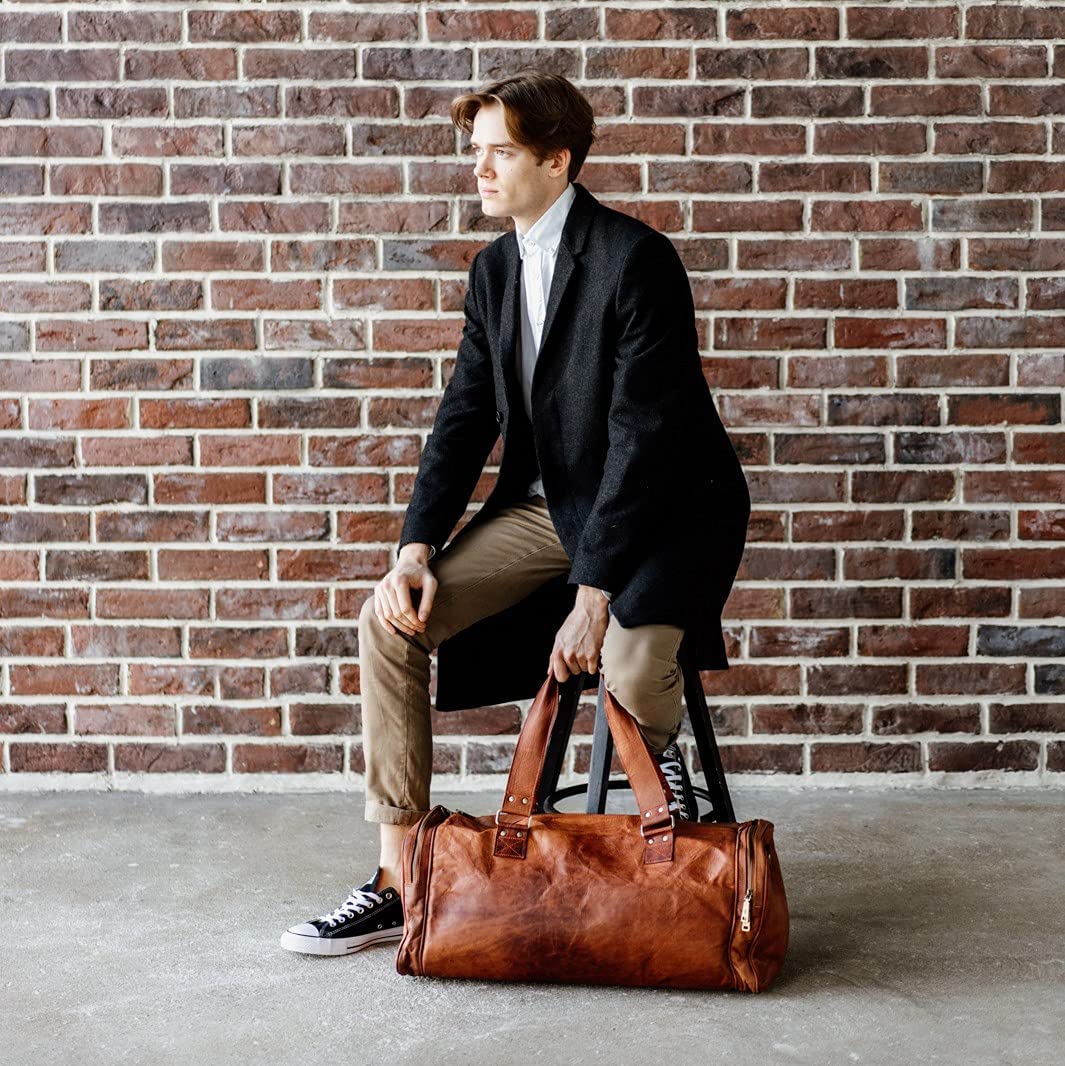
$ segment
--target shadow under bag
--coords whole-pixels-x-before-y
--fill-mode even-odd
[[[605,690],[607,718],[619,756],[641,809],[634,815],[533,812],[548,743],[559,705],[559,687],[552,671],[539,691],[520,731],[503,803],[495,815],[474,816],[436,805],[408,830],[402,845],[402,882],[405,929],[395,960],[400,975],[698,989],[765,990],[777,976],[786,955],[789,927],[788,908],[770,822],[706,823],[675,819],[669,808],[673,793],[631,715]]]

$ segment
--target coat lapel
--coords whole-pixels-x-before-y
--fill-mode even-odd
[[[559,308],[571,283],[578,272],[578,257],[584,249],[588,229],[599,202],[581,183],[574,182],[575,197],[563,227],[545,313],[545,318],[533,381],[534,395],[537,381],[543,376],[549,363],[551,332]],[[498,350],[507,389],[508,404],[514,409],[522,408],[520,384],[517,374],[517,343],[520,332],[520,292],[522,260],[518,248],[516,232],[512,229],[502,243],[505,252],[506,276],[500,320],[500,336]]]
[[[519,288],[521,273],[521,258],[518,251],[516,234],[512,231],[503,242],[506,253],[506,275],[500,320],[500,337],[497,351],[505,381],[508,405],[511,411],[520,410],[522,406],[520,384],[517,376],[516,361],[517,340],[520,318]]]
[[[574,273],[577,263],[573,253],[563,239],[559,245],[552,280],[545,311],[545,319],[541,336],[540,352],[542,353],[547,349],[553,323],[560,303]],[[571,208],[571,213],[577,206],[575,201]],[[541,358],[538,355],[537,367]]]

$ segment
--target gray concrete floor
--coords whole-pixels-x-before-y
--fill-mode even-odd
[[[0,914],[5,942],[0,971],[0,1060],[4,1063],[328,1063],[642,1063],[893,1063],[1058,1063],[1065,1047],[1065,794],[1022,790],[913,792],[771,789],[734,791],[738,816],[772,819],[791,906],[790,955],[773,989],[762,995],[409,978],[395,973],[393,944],[334,959],[294,955],[277,945],[283,928],[334,907],[376,866],[376,830],[361,819],[362,794],[170,796],[123,793],[0,794]],[[434,792],[434,801],[476,814],[495,810],[495,795]],[[629,810],[630,794],[614,792],[610,809]]]

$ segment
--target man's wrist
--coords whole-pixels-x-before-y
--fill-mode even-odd
[[[609,602],[611,598],[612,594],[605,590],[594,586],[586,585],[578,585],[579,591],[584,591],[588,594],[594,594],[596,598],[601,599],[605,602]]]
[[[436,553],[436,547],[424,542],[409,542],[401,547],[398,553],[400,557],[405,558],[413,557],[419,559],[424,563],[429,561]]]

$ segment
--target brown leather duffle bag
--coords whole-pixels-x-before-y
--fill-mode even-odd
[[[405,927],[395,963],[399,974],[472,979],[762,991],[774,980],[785,958],[789,928],[788,908],[770,822],[759,819],[741,823],[677,822],[669,808],[673,793],[631,715],[606,690],[607,721],[641,811],[637,815],[533,812],[549,738],[559,703],[559,688],[552,671],[539,692],[520,732],[502,806],[495,815],[475,816],[436,805],[408,830],[401,849]]]

